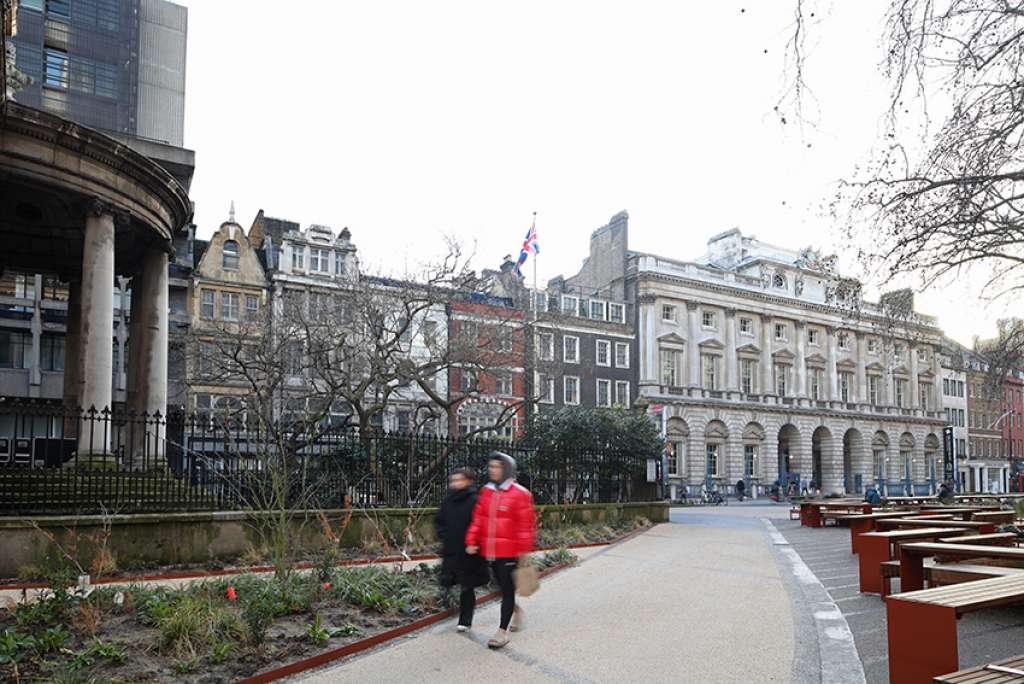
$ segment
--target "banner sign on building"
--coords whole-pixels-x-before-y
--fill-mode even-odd
[[[949,482],[955,482],[955,473],[954,432],[952,426],[947,426],[943,428],[943,448],[944,452],[943,467],[943,480]]]

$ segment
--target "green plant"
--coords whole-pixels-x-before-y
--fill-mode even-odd
[[[347,623],[331,631],[331,636],[336,637],[344,637],[355,636],[361,634],[362,630],[356,626],[350,623]]]
[[[251,597],[246,603],[243,609],[242,617],[247,627],[250,640],[255,646],[261,646],[265,639],[266,633],[274,618],[275,604],[274,598],[266,590]]]
[[[109,663],[118,664],[122,663],[125,658],[124,650],[117,644],[110,642],[104,642],[99,639],[95,639],[92,643],[82,651],[75,655],[69,664],[69,669],[74,670],[79,670],[91,666],[98,660],[104,660]]]
[[[0,665],[21,662],[26,658],[30,651],[34,651],[36,647],[35,640],[30,636],[20,634],[12,629],[5,629],[0,635]]]
[[[534,556],[530,558],[538,569],[542,570],[560,565],[573,565],[578,561],[578,557],[573,553],[564,547],[560,547],[559,549],[546,552],[539,556]]]
[[[43,655],[54,652],[59,651],[70,636],[67,630],[63,626],[60,625],[48,628],[35,635],[35,647],[36,651],[39,655]]]
[[[178,674],[186,674],[193,671],[198,663],[198,658],[190,658],[188,659],[182,659],[174,662],[172,665],[173,670]]]
[[[308,635],[315,645],[322,646],[327,643],[331,635],[331,633],[321,625],[321,620],[319,612],[315,613],[313,622],[309,627],[307,631]]]
[[[220,663],[226,661],[236,646],[235,642],[227,641],[222,641],[222,642],[215,644],[208,659],[212,663]]]

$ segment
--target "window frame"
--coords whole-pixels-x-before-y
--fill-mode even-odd
[[[628,409],[630,405],[630,382],[627,380],[616,380],[614,384],[613,405],[621,406]],[[620,395],[620,388],[624,388],[624,401],[619,401]]]
[[[604,339],[597,339],[595,342],[595,365],[602,367],[612,367],[612,345],[611,341]],[[601,353],[602,347],[604,350],[604,356],[605,360],[602,364],[601,357]]]
[[[788,342],[788,327],[786,323],[774,323],[774,341]]]
[[[555,361],[554,348],[554,341],[555,337],[554,333],[537,332],[537,356],[540,361]],[[548,348],[550,353],[545,356],[544,351],[544,346],[541,341],[542,338],[546,338],[551,342]]]
[[[222,266],[223,270],[236,271],[240,269],[240,250],[239,243],[235,240],[226,240],[222,246]],[[229,246],[234,247],[229,254]],[[232,263],[229,265],[229,258]]]
[[[702,310],[701,327],[705,330],[718,330],[716,312],[712,311]]]
[[[563,335],[563,363],[571,363],[576,364],[580,363],[580,352],[579,337],[571,335]],[[567,344],[570,340],[574,341],[574,358],[568,358],[568,348]]]
[[[608,321],[617,323],[625,324],[625,305],[621,303],[610,302],[608,305]],[[619,314],[617,317],[612,315],[612,311],[617,309]]]
[[[662,304],[661,318],[662,322],[676,323],[678,319],[677,312],[677,308],[675,305],[667,304]]]
[[[630,369],[630,344],[627,342],[614,342],[613,355],[614,364],[616,368],[625,369]],[[623,358],[625,362],[621,363],[619,353],[620,349],[624,351]]]
[[[580,380],[579,376],[571,376],[567,375],[563,377],[563,404],[573,406],[580,405]],[[574,383],[575,391],[575,395],[574,400],[570,401],[570,395],[568,390],[570,381]]]
[[[754,336],[754,332],[753,319],[748,317],[741,317],[739,320],[739,332],[741,335]],[[745,329],[745,324],[749,324],[747,327],[750,329]]]
[[[595,405],[604,408],[610,408],[613,404],[613,398],[612,393],[613,389],[611,380],[604,378],[597,378],[595,381]],[[602,401],[602,386],[605,393],[604,401]]]
[[[241,301],[240,294],[236,292],[226,291],[221,291],[220,304],[220,319],[225,321],[236,322],[240,320],[241,312]],[[229,315],[233,310],[233,316]],[[232,304],[232,297],[235,301]]]
[[[217,296],[217,290],[210,288],[200,288],[200,317],[204,320],[216,320]],[[207,295],[209,295],[210,301],[206,301]],[[209,313],[207,313],[207,306],[209,306]]]

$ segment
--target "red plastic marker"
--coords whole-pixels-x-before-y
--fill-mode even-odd
[[[324,590],[330,590],[332,585],[331,584],[330,582],[325,582],[323,585]]]
[[[233,601],[237,599],[237,595],[235,590],[233,586],[228,586],[226,594],[229,601]]]

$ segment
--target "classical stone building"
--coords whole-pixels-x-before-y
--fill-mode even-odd
[[[940,333],[932,318],[911,312],[896,326],[880,306],[866,303],[852,307],[854,293],[833,276],[831,264],[808,249],[800,252],[768,245],[733,229],[710,239],[707,254],[691,263],[638,252],[628,255],[627,288],[636,298],[638,314],[640,393],[648,402],[665,406],[668,439],[674,446],[668,458],[668,481],[675,491],[708,483],[730,491],[739,479],[756,488],[793,482],[831,492],[859,493],[872,481],[890,494],[930,490],[941,473],[941,434],[943,413],[939,359]]]

